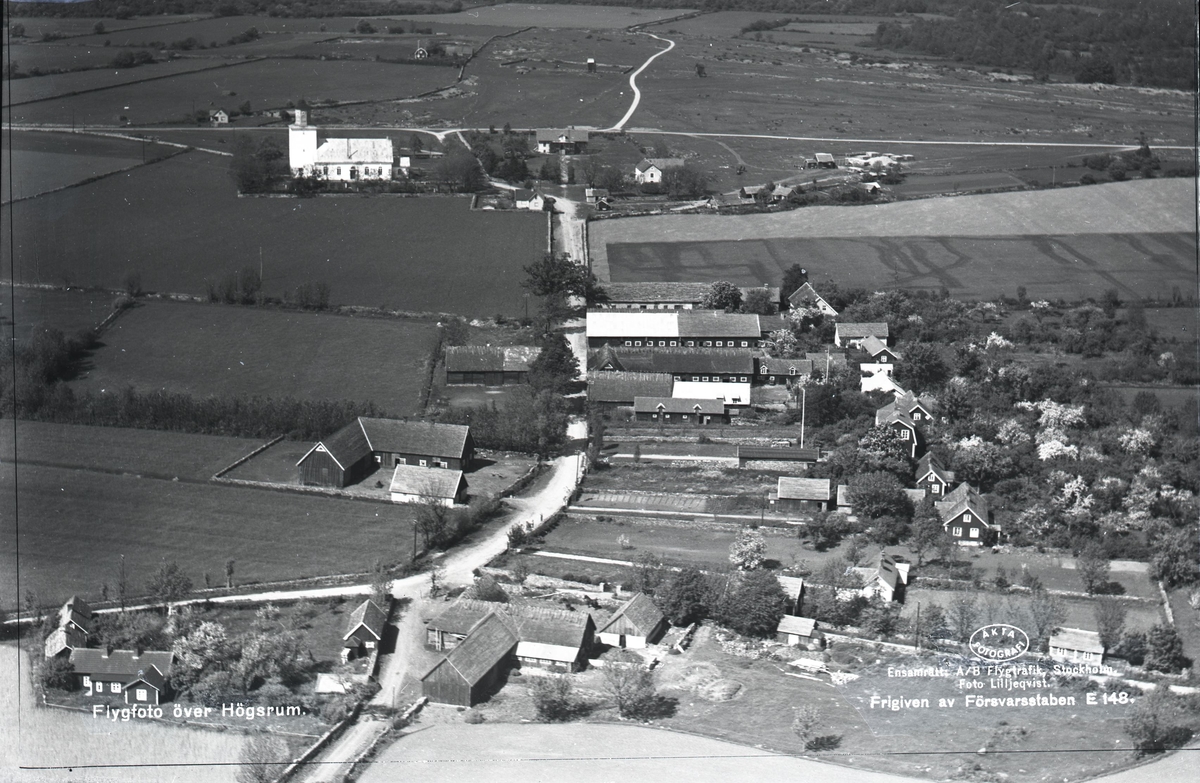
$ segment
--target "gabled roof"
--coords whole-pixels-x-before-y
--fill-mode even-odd
[[[128,681],[138,677],[140,672],[147,670],[152,666],[158,669],[160,673],[169,676],[174,660],[173,653],[164,651],[144,651],[139,655],[133,650],[113,650],[107,657],[103,648],[77,648],[72,650],[70,659],[77,674]]]
[[[889,348],[885,342],[873,335],[869,335],[861,341],[861,348],[874,358],[883,353],[887,353],[898,359],[902,358],[900,354]]]
[[[686,310],[677,312],[679,337],[746,338],[759,338],[761,334],[759,316],[755,314],[729,313],[718,311]]]
[[[777,496],[780,499],[826,501],[832,498],[831,479],[802,478],[782,476],[778,478]]]
[[[443,500],[453,500],[457,498],[461,488],[465,482],[463,471],[459,470],[441,469],[401,464],[397,464],[394,469],[389,489],[389,493],[416,495]]]
[[[586,333],[589,338],[676,338],[680,336],[678,318],[675,312],[601,310],[586,312]]]
[[[890,404],[876,410],[875,421],[876,426],[888,426],[895,423],[899,423],[913,431],[917,428],[915,423],[907,412],[897,410],[894,404]]]
[[[725,410],[723,401],[718,399],[683,398],[662,397],[634,397],[634,412],[660,412],[678,414],[724,415]]]
[[[955,476],[954,472],[944,469],[934,456],[930,453],[926,453],[918,461],[915,475],[915,479],[918,483],[931,474],[938,478],[943,484],[948,485],[954,481]]]
[[[834,156],[829,153],[815,153],[814,158],[817,162],[834,162]]]
[[[839,339],[861,339],[870,336],[874,336],[884,341],[889,337],[889,325],[885,323],[837,323],[834,330]]]
[[[433,456],[458,458],[463,456],[469,436],[469,427],[465,425],[444,424],[432,422],[360,417],[359,421],[372,451],[407,453]]]
[[[53,657],[66,650],[86,647],[87,641],[87,635],[74,626],[65,626],[54,629],[47,637],[44,646],[45,658]]]
[[[754,460],[800,462],[818,462],[820,453],[818,449],[805,449],[789,447],[782,447],[778,448],[738,445],[737,450],[737,456],[739,460]]]
[[[573,611],[540,605],[512,603],[501,604],[460,597],[445,610],[428,622],[429,627],[448,633],[469,635],[480,619],[491,613],[498,613],[517,634],[520,641],[579,648],[584,642],[591,617],[587,611]]]
[[[806,282],[788,297],[788,302],[793,306],[798,307],[810,304],[814,304],[821,309],[829,311],[836,314],[836,310],[822,297],[818,294],[809,282]]]
[[[852,506],[853,502],[852,495],[849,485],[841,484],[836,487],[836,505],[839,507],[843,507]]]
[[[523,201],[529,201],[539,194],[530,189],[518,188],[511,192],[513,192],[514,201],[520,202]]]
[[[440,666],[449,666],[461,676],[471,687],[481,681],[496,665],[513,651],[518,642],[517,632],[497,613],[489,613],[473,625],[465,639],[451,651],[449,655],[431,669],[422,679],[426,679]]]
[[[382,639],[383,630],[386,623],[386,614],[374,601],[367,599],[357,606],[348,618],[347,629],[343,637],[344,641],[359,632],[360,627],[370,632],[377,640]]]
[[[811,375],[814,368],[814,362],[809,359],[787,359],[771,357],[762,357],[759,361],[759,375]]]
[[[693,282],[610,282],[603,285],[610,303],[624,302],[635,303],[692,304],[696,306],[712,287],[711,283]],[[762,289],[767,290],[772,299],[778,299],[779,289],[767,286],[757,287],[739,287],[744,298],[749,291]]]
[[[709,374],[713,373],[743,375],[753,374],[755,364],[754,349],[748,348],[645,347],[615,347],[604,345],[590,357],[588,363],[589,368],[603,367],[606,363],[613,362],[613,369],[621,369],[632,372],[650,372],[680,374]]]
[[[538,129],[536,132],[536,140],[539,142],[556,142],[562,139],[569,142],[587,142],[590,138],[588,130],[569,128],[567,129]]]
[[[314,164],[366,164],[391,165],[393,161],[393,145],[391,139],[371,139],[331,138],[322,143],[316,150]]]
[[[632,404],[636,397],[671,397],[674,384],[672,375],[665,373],[601,372],[588,372],[588,382],[587,397],[590,401],[626,404]]]
[[[971,496],[979,496],[979,490],[966,482],[961,482],[955,489],[943,496],[941,500],[936,504],[939,508],[943,506],[953,505]]]
[[[803,590],[804,580],[800,577],[793,577],[780,574],[776,574],[781,587],[793,602],[799,598]]]
[[[936,399],[930,395],[925,394],[921,395],[917,395],[910,391],[904,391],[896,394],[894,405],[899,409],[911,414],[914,409],[921,408],[926,414],[933,415],[936,409]]]
[[[894,590],[902,580],[895,560],[881,551],[875,575],[875,576],[887,585]]]
[[[787,327],[787,320],[783,315],[777,314],[771,314],[763,315],[759,314],[759,324],[760,332],[763,336]],[[769,289],[774,292],[772,295],[772,302],[778,298],[778,289]]]
[[[138,683],[143,683],[153,688],[157,691],[162,692],[166,690],[167,680],[164,674],[155,665],[150,665],[142,670],[134,679],[126,683],[126,687],[135,687]]]
[[[361,423],[361,418],[356,420],[319,442],[296,463],[301,464],[314,451],[322,451],[327,453],[343,470],[347,470],[353,465],[371,453],[371,447],[364,433]]]
[[[646,158],[639,162],[636,167],[637,172],[643,172],[647,171],[651,168],[656,168],[662,171],[672,168],[678,168],[684,166],[685,162],[683,158]]]
[[[619,620],[625,618],[641,636],[649,636],[665,618],[663,613],[647,595],[638,592],[615,611],[597,632],[603,632]]]
[[[1102,655],[1105,651],[1100,639],[1099,633],[1087,630],[1068,628],[1061,628],[1055,633],[1051,635],[1049,642],[1050,647],[1054,647],[1084,652],[1090,652]]]
[[[779,621],[777,628],[777,633],[784,633],[796,635],[804,637],[811,637],[815,631],[816,620],[811,618],[784,615]]]
[[[990,527],[989,510],[986,502],[976,489],[964,482],[957,487],[954,491],[944,496],[943,500],[935,503],[935,507],[943,520],[944,526],[948,526],[950,521],[969,511],[983,523],[985,527]]]
[[[72,595],[63,605],[63,609],[71,611],[85,618],[90,619],[93,613],[88,604],[76,595]]]
[[[542,348],[535,346],[451,346],[446,348],[445,363],[447,372],[528,372],[530,363],[540,354]]]

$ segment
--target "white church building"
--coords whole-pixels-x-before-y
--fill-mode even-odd
[[[295,110],[293,124],[289,126],[289,163],[294,176],[315,176],[319,178],[337,181],[378,180],[391,180],[395,161],[392,139],[373,139],[332,138],[318,144],[318,128],[308,125],[306,110]]]

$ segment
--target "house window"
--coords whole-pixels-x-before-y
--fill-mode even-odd
[[[888,359],[887,355],[880,355],[878,361],[882,363],[887,363]]]
[[[776,378],[773,374],[771,377],[770,375],[768,381],[770,385],[776,385]]]
[[[922,417],[921,413],[919,412],[913,412],[912,417],[915,421],[920,421]]]
[[[658,413],[651,413],[652,419],[657,419],[658,417]]]
[[[741,401],[740,397],[732,397],[731,399],[731,403],[734,404],[739,404]]]
[[[931,486],[930,488],[932,494],[940,494],[941,490],[941,486],[939,484],[931,482]]]
[[[637,340],[635,341],[634,342],[634,347],[638,347],[642,346],[642,342],[641,340]]]
[[[749,342],[746,340],[742,340],[741,343],[741,347],[749,347]]]
[[[961,537],[963,533],[963,528],[959,526],[952,527],[952,534],[956,537]]]
[[[794,367],[789,367],[789,375],[793,375],[793,376],[797,374],[797,369]]]
[[[329,167],[327,166],[323,166],[322,169],[322,173],[324,176],[328,176],[329,172]]]
[[[82,684],[85,689],[91,689],[91,679],[89,675],[84,675],[82,680]]]
[[[628,340],[625,340],[624,343],[625,346],[630,346],[632,345],[632,341]]]
[[[374,458],[376,463],[381,463],[382,459],[381,455],[376,454]]]
[[[420,459],[419,462],[419,466],[424,467],[428,467],[428,460],[424,459]]]
[[[682,414],[681,417],[683,421],[688,421],[689,419],[689,415],[687,414]]]
[[[908,429],[903,429],[899,431],[900,437],[903,440],[909,440],[910,433]]]
[[[975,527],[971,527],[969,530],[969,534],[970,538],[979,538],[980,534],[979,528]]]
[[[709,380],[709,376],[703,376],[702,379],[703,382],[708,382]]]
[[[336,167],[336,175],[340,176],[341,174],[341,167],[339,166],[340,167]]]
[[[698,382],[700,381],[700,377],[698,376],[692,376],[692,381],[694,382]]]
[[[712,347],[713,343],[711,340],[709,340],[704,342],[705,347]]]
[[[716,340],[715,343],[716,347],[723,347],[724,343],[720,340]]]
[[[740,382],[744,383],[748,382],[748,376],[740,376]]]
[[[669,420],[670,418],[670,414],[665,412],[663,416],[665,420]]]
[[[694,347],[695,345],[695,341],[693,340],[688,340],[687,342],[687,346],[690,347]]]
[[[112,682],[110,688],[111,693],[121,693],[121,684],[117,682]]]
[[[135,700],[138,701],[143,702],[148,700],[147,690],[143,688],[139,688],[135,690]]]
[[[435,466],[441,468],[448,468],[449,466],[447,461],[438,459],[434,461]]]
[[[674,381],[678,382],[682,381],[682,377],[680,376],[674,376],[673,379]]]

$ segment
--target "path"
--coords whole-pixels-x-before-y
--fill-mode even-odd
[[[566,253],[571,260],[578,264],[585,264],[587,257],[584,244],[585,221],[579,216],[579,203],[569,200],[564,196],[556,196],[555,208],[559,215],[559,250]]]
[[[651,37],[669,44],[667,48],[661,50],[648,58],[646,62],[630,75],[630,87],[634,94],[632,104],[620,121],[606,130],[611,131],[621,130],[633,115],[640,103],[641,93],[636,84],[636,78],[658,57],[672,50],[676,46],[675,42],[651,33],[642,33]]]
[[[368,720],[364,719],[350,725],[335,744],[315,761],[306,766],[304,775],[293,779],[302,780],[306,783],[341,783],[354,759],[369,747],[371,743],[388,729],[388,722],[383,720]],[[334,754],[334,750],[340,751]]]

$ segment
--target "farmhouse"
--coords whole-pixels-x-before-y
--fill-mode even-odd
[[[476,384],[490,386],[520,384],[528,382],[529,365],[540,354],[541,348],[534,346],[448,346],[445,353],[446,381],[448,385],[461,385]]]
[[[369,655],[379,648],[386,622],[386,614],[374,601],[367,599],[357,606],[348,618],[347,629],[343,636],[343,646],[341,657],[343,662]]]
[[[600,307],[607,309],[661,310],[697,309],[705,295],[712,290],[710,283],[663,282],[613,282],[604,284],[604,290],[609,300]],[[772,301],[779,301],[779,288],[765,285],[761,289],[766,290]],[[740,287],[743,298],[760,287]]]
[[[869,355],[873,363],[882,364],[893,364],[902,358],[899,354],[887,346],[887,344],[873,335],[869,335],[861,341],[861,349]]]
[[[469,707],[486,700],[501,686],[512,661],[512,655],[518,643],[517,633],[501,616],[491,611],[468,628],[469,635],[421,678],[423,695],[432,702]]]
[[[215,126],[228,124],[230,119],[228,113],[221,109],[217,109],[209,112],[209,119],[211,124]]]
[[[808,646],[819,639],[816,630],[816,619],[788,615],[784,615],[779,621],[776,632],[775,640],[791,646]]]
[[[589,139],[589,131],[572,128],[565,129],[540,129],[536,131],[536,139],[538,152],[542,154],[580,154],[586,150]]]
[[[293,124],[289,126],[289,163],[294,177],[315,177],[336,181],[379,180],[391,180],[394,162],[393,142],[389,139],[371,139],[334,138],[318,144],[318,128],[308,125],[306,110],[296,110]]]
[[[464,598],[460,598],[444,611],[427,622],[426,642],[429,647],[438,650],[450,649],[467,644],[477,623],[490,613],[500,616],[519,639],[515,652],[518,662],[571,671],[582,669],[594,642],[595,624],[587,611],[571,611],[533,604],[501,604]]]
[[[834,169],[838,167],[834,156],[829,153],[815,153],[814,157],[811,162],[810,167],[817,168],[823,168]]]
[[[654,348],[616,348],[606,345],[589,356],[588,363],[589,368],[601,371],[617,371],[670,373],[676,381],[746,383],[751,382],[754,374],[755,361],[752,349]]]
[[[889,327],[887,323],[836,323],[834,343],[837,347],[845,348],[850,347],[861,348],[863,340],[872,335],[886,344],[889,338]]]
[[[639,184],[653,184],[662,182],[665,172],[671,169],[683,167],[685,162],[682,158],[647,158],[636,164],[633,174],[635,182]]]
[[[601,643],[623,648],[643,648],[658,641],[670,625],[663,613],[645,593],[639,592],[620,606],[597,631]]]
[[[885,602],[893,602],[899,598],[908,581],[909,563],[898,562],[892,557],[884,552],[880,552],[876,569],[855,569],[862,573],[865,583],[861,592],[863,596],[869,599],[878,598]]]
[[[987,504],[978,490],[964,481],[935,505],[943,521],[944,528],[959,545],[968,546],[981,546],[997,528],[991,521],[991,514]]]
[[[680,310],[669,312],[590,310],[587,314],[587,334],[589,348],[597,349],[604,345],[631,347],[659,347],[750,348],[758,347],[763,334],[759,315],[751,314],[727,313],[720,311]]]
[[[918,446],[919,432],[915,423],[908,414],[895,409],[892,404],[876,410],[875,425],[881,427],[886,427],[894,432],[907,445],[910,458],[915,458]]]
[[[1061,628],[1049,639],[1049,654],[1052,658],[1064,661],[1097,664],[1102,664],[1105,653],[1105,649],[1101,643],[1099,633],[1091,631],[1071,628]]]
[[[392,503],[434,503],[448,507],[466,502],[467,482],[461,470],[431,470],[425,467],[397,464],[394,468],[389,490]]]
[[[816,308],[826,315],[835,317],[839,314],[827,301],[816,292],[811,283],[806,282],[788,297],[788,302],[791,306],[796,308],[809,307]]]
[[[602,372],[590,371],[588,377],[587,398],[589,403],[605,410],[623,406],[632,406],[637,397],[673,397],[674,381],[669,373]]]
[[[301,485],[345,487],[358,481],[378,467],[392,467],[402,464],[459,471],[469,469],[475,450],[468,426],[362,417],[355,421],[312,447],[297,463]]]
[[[776,491],[769,495],[769,502],[773,511],[779,512],[816,511],[825,511],[830,510],[833,497],[830,479],[803,478],[779,476]]]
[[[863,372],[860,379],[860,391],[864,393],[875,392],[902,394],[905,390],[894,380],[890,370],[871,373]],[[877,365],[889,368],[893,365]]]
[[[170,695],[169,682],[174,659],[173,653],[164,651],[118,650],[109,648],[82,648],[72,650],[70,660],[73,665],[78,684],[88,695],[109,696],[123,695],[125,703],[157,705]]]
[[[756,375],[757,382],[774,385],[781,381],[790,384],[798,380],[802,381],[812,376],[814,368],[814,362],[810,359],[787,359],[771,357],[760,357],[758,364],[758,371]]]
[[[897,394],[892,406],[897,410],[907,413],[915,422],[931,421],[936,410],[936,401],[931,395],[918,395],[906,391]]]
[[[514,204],[517,209],[524,209],[532,211],[541,211],[545,208],[546,201],[545,197],[537,191],[522,188],[518,188],[513,191]]]
[[[713,423],[728,424],[730,419],[723,402],[719,400],[658,397],[636,397],[634,401],[635,418],[639,421],[678,426],[707,426]]]
[[[915,474],[917,487],[927,494],[940,497],[946,494],[950,485],[954,480],[955,476],[954,472],[944,469],[937,458],[930,453],[925,453],[918,462]]]

